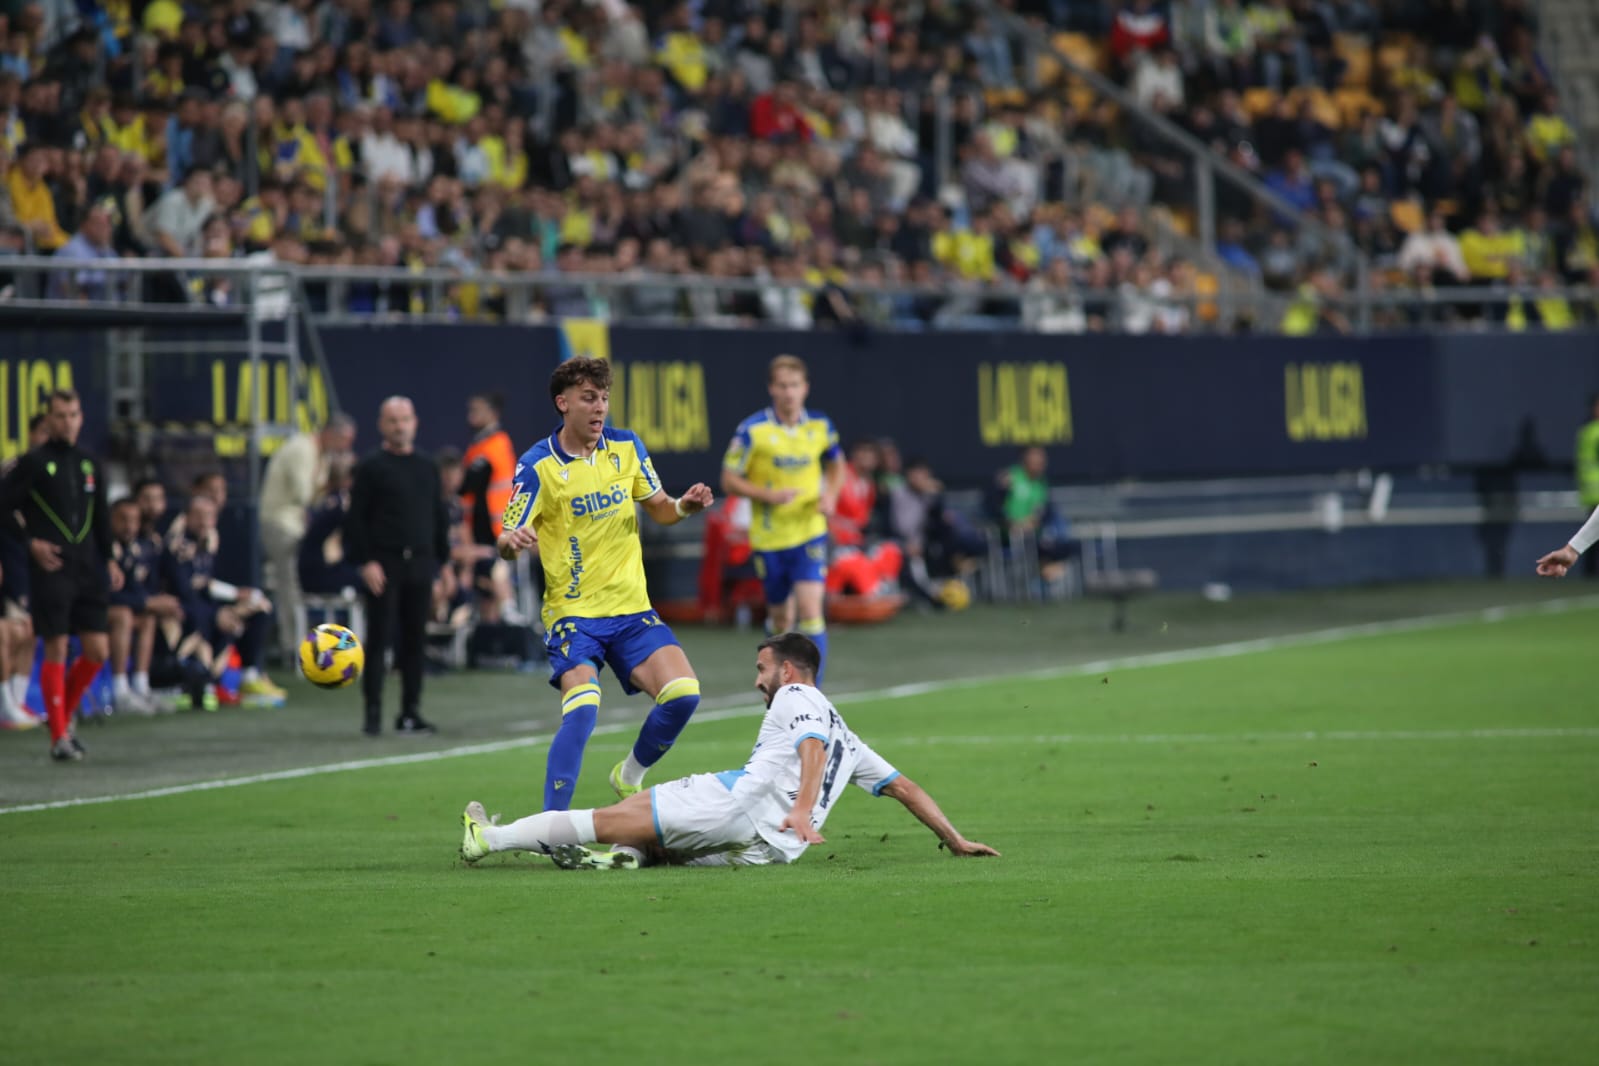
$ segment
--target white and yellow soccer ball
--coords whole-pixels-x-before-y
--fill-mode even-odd
[[[345,626],[325,622],[312,629],[301,643],[299,655],[303,676],[313,684],[325,689],[336,689],[349,685],[359,678],[364,667],[364,648],[354,632]]]
[[[954,578],[946,580],[938,589],[937,594],[939,599],[948,610],[959,611],[965,610],[971,603],[971,591],[964,582]]]

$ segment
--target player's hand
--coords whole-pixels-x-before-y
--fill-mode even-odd
[[[714,494],[708,486],[702,483],[695,483],[678,499],[684,513],[690,515],[698,513],[711,507],[714,502]]]
[[[361,576],[367,587],[374,596],[382,596],[386,583],[386,577],[382,565],[376,561],[370,561],[361,568]]]
[[[107,562],[109,585],[110,592],[118,592],[124,587],[124,574],[120,566],[113,562]]]
[[[36,564],[43,570],[47,572],[54,572],[60,570],[63,566],[61,546],[45,540],[35,538],[30,541],[30,552]]]
[[[522,551],[537,548],[537,537],[532,527],[523,527],[502,534],[500,541],[502,547],[511,549],[513,555]]]
[[[766,502],[770,505],[777,506],[784,505],[796,499],[799,491],[792,489],[768,490]]]
[[[785,818],[780,825],[780,832],[793,832],[800,842],[807,844],[825,843],[825,838],[811,825],[811,814],[810,810],[802,811],[795,807]]]
[[[825,517],[829,518],[833,517],[836,511],[837,501],[837,497],[827,493],[823,493],[818,502],[818,507],[819,513]]]
[[[1575,565],[1580,554],[1568,544],[1560,549],[1549,553],[1540,558],[1537,563],[1536,572],[1539,576],[1563,578],[1571,566]]]
[[[941,845],[948,850],[953,857],[1000,857],[1000,853],[986,844],[958,838],[953,842],[945,842]]]

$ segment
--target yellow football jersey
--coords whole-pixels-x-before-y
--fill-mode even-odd
[[[752,500],[750,547],[757,551],[777,551],[802,545],[826,534],[828,524],[818,508],[823,482],[824,465],[841,456],[838,435],[830,420],[823,414],[803,410],[795,426],[784,425],[770,408],[742,421],[725,455],[724,466],[764,488],[796,490],[796,497],[786,504],[772,505]]]
[[[607,618],[649,611],[635,501],[647,499],[662,490],[643,442],[631,431],[606,429],[592,457],[578,459],[563,451],[554,433],[525,452],[516,468],[511,496],[502,517],[506,533],[530,525],[537,536],[546,585],[543,620],[547,628],[564,617]]]

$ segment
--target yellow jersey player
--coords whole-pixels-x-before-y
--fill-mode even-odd
[[[723,492],[752,500],[750,546],[766,594],[768,632],[779,633],[795,630],[809,636],[822,653],[818,681],[825,669],[827,649],[824,602],[828,550],[827,520],[832,514],[847,472],[836,429],[825,415],[805,409],[809,386],[805,362],[792,355],[779,355],[769,365],[768,386],[773,405],[741,422],[726,454],[722,476]]]
[[[610,784],[623,799],[639,791],[646,771],[670,748],[699,704],[699,683],[676,637],[651,609],[643,570],[636,503],[660,524],[671,525],[713,504],[711,488],[697,483],[676,500],[663,491],[643,442],[634,433],[605,426],[612,369],[607,361],[577,356],[562,363],[551,376],[550,393],[563,424],[521,456],[503,517],[498,553],[509,561],[525,550],[539,549],[546,585],[543,613],[552,684],[562,693],[562,719],[548,756],[545,795],[546,810],[569,810],[584,751],[595,725],[600,702],[599,669],[609,665],[628,695],[646,691],[655,701],[631,753],[611,771]]]

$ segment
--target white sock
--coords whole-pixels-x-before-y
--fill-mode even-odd
[[[151,691],[150,687],[149,676],[147,672],[136,672],[131,675],[131,683],[133,691],[142,695],[148,695]]]
[[[484,826],[483,836],[491,851],[520,850],[546,853],[551,846],[565,844],[586,844],[595,842],[593,809],[571,811],[549,811],[523,818],[505,826]]]
[[[641,787],[648,768],[640,764],[630,750],[624,762],[620,775],[624,785],[634,788]]]
[[[20,673],[15,675],[10,679],[9,684],[13,701],[19,706],[25,703],[31,678],[28,673]]]
[[[259,668],[255,667],[246,667],[242,672],[241,678],[243,682],[251,682],[258,681],[261,677],[261,672]]]
[[[121,674],[115,674],[113,678],[113,702],[124,702],[132,696],[132,690],[128,678]]]

